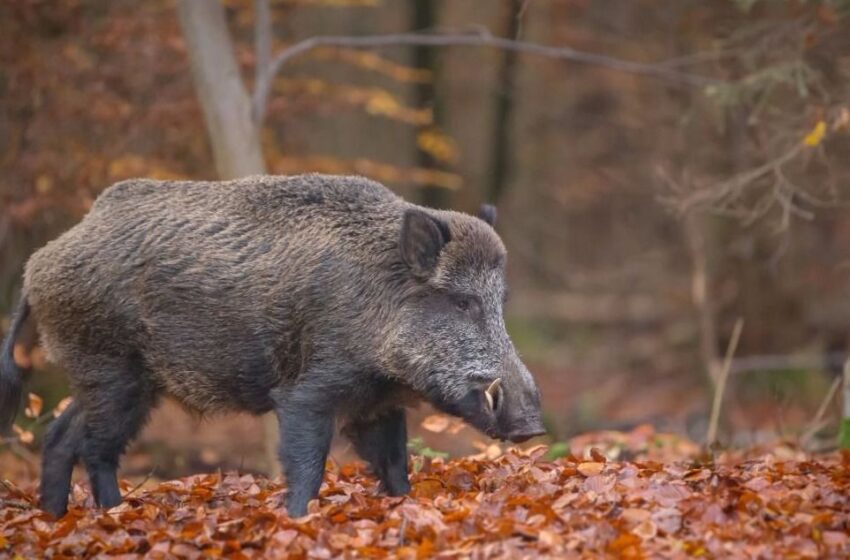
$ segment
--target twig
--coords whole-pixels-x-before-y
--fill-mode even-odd
[[[716,442],[720,411],[725,387],[731,367],[732,359],[737,348],[744,322],[742,318],[738,318],[734,326],[721,371],[715,389],[709,425],[706,439],[706,443],[710,446]]]
[[[819,407],[815,416],[801,437],[801,441],[805,447],[807,443],[823,426],[823,418],[829,405],[834,398],[842,382],[842,376],[836,376],[825,397]]]
[[[266,72],[259,74],[253,97],[255,119],[260,124],[264,117],[272,80],[287,62],[309,51],[324,46],[361,49],[406,46],[469,46],[495,48],[585,64],[596,65],[623,72],[652,77],[680,85],[700,87],[724,82],[707,76],[687,73],[659,65],[626,60],[567,47],[556,47],[494,36],[484,28],[465,33],[447,32],[420,32],[356,36],[316,36],[296,43],[278,53],[271,61]]]
[[[23,501],[30,503],[31,505],[35,503],[35,501],[32,497],[15,486],[15,485],[4,479],[0,479],[0,483],[10,494],[19,498]]]
[[[403,517],[401,525],[399,531],[399,547],[404,546],[405,538],[405,534],[407,526],[407,517]]]
[[[524,24],[525,15],[530,5],[531,0],[523,0],[515,16],[516,20],[516,34],[514,38],[516,40],[521,40]]]
[[[736,175],[722,182],[709,187],[700,189],[684,199],[673,202],[683,214],[692,210],[709,207],[722,202],[737,199],[743,194],[744,189],[756,180],[774,172],[778,168],[797,157],[807,147],[801,141],[781,155],[759,166]]]
[[[123,496],[125,500],[128,498],[141,488],[153,475],[157,467],[155,464],[142,481],[141,481]]]

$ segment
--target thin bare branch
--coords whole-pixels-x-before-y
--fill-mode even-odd
[[[824,427],[825,423],[823,419],[830,404],[834,399],[842,382],[842,376],[836,376],[827,393],[820,405],[815,416],[808,426],[801,438],[803,445],[807,447],[808,444],[818,431]]]
[[[756,181],[775,172],[775,170],[794,159],[807,148],[801,141],[779,156],[759,166],[736,175],[722,182],[696,191],[683,199],[671,201],[678,209],[683,214],[693,210],[709,208],[713,209],[718,205],[724,205],[740,197],[745,190]]]
[[[626,60],[567,47],[549,46],[506,38],[496,37],[482,27],[470,32],[421,32],[358,36],[317,36],[298,42],[280,52],[271,60],[268,70],[256,87],[253,95],[254,111],[258,118],[257,122],[262,122],[272,81],[286,63],[314,49],[321,47],[333,47],[365,49],[405,46],[465,46],[494,48],[585,64],[595,65],[618,71],[655,78],[680,86],[699,87],[723,82],[706,76],[685,73],[658,65]]]
[[[522,36],[524,25],[525,15],[529,7],[532,0],[522,0],[518,11],[515,16],[517,21],[516,34],[514,38],[516,40],[520,40]]]
[[[141,481],[137,484],[124,495],[123,498],[125,500],[131,496],[136,492],[146,483],[150,480],[156,470],[157,466],[158,465],[154,465]]]
[[[731,368],[732,362],[743,328],[743,318],[738,318],[734,326],[732,336],[729,343],[723,364],[715,389],[706,441],[709,446],[714,444],[717,440],[717,435],[720,411],[726,384]]]

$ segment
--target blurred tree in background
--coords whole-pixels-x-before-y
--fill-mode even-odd
[[[553,431],[562,438],[575,430],[648,421],[699,436],[711,386],[736,319],[746,322],[734,364],[726,422],[737,437],[757,439],[768,433],[800,432],[819,402],[846,353],[850,320],[850,217],[847,210],[850,137],[850,37],[846,1],[688,0],[501,0],[448,1],[310,0],[197,2],[183,1],[16,0],[0,4],[0,315],[8,315],[19,288],[23,264],[31,252],[80,219],[102,188],[127,177],[212,179],[249,173],[354,172],[385,182],[401,195],[430,205],[472,210],[482,201],[497,201],[513,286],[508,326],[540,380]],[[311,37],[377,35],[426,31],[474,33],[483,29],[496,36],[607,56],[584,64],[497,48],[411,45],[364,49],[321,47],[286,62],[275,75],[264,73],[274,55]],[[44,367],[32,334],[18,356],[35,367],[30,380],[51,406],[66,394],[60,378]],[[655,72],[626,72],[612,67],[611,60],[645,64]],[[253,97],[265,75],[270,93],[260,109]]]

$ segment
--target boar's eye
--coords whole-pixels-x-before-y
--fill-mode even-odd
[[[454,305],[457,309],[465,313],[475,312],[480,309],[480,304],[478,300],[475,296],[467,295],[458,295],[453,298]]]

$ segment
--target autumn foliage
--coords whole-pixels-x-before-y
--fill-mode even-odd
[[[426,558],[573,556],[656,557],[845,557],[850,551],[847,529],[850,518],[846,489],[850,481],[850,454],[810,458],[782,445],[757,457],[722,456],[716,461],[655,461],[651,449],[629,460],[609,461],[614,446],[603,452],[592,447],[582,459],[571,455],[549,461],[544,445],[523,451],[512,449],[494,460],[481,457],[450,460],[415,457],[411,496],[391,499],[380,494],[373,479],[359,463],[330,468],[319,498],[305,518],[290,519],[279,506],[287,491],[281,482],[234,472],[205,474],[140,487],[124,482],[125,504],[105,512],[94,509],[86,486],[75,485],[69,514],[56,522],[37,509],[32,483],[21,488],[4,482],[0,537],[1,550],[25,557],[81,558],[102,554],[189,558],[311,557]],[[657,441],[654,435],[640,432],[624,435],[623,441]]]

